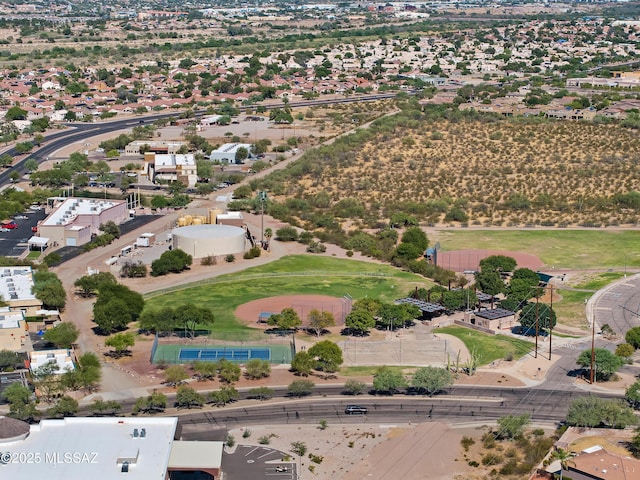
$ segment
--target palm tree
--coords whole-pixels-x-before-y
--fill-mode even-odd
[[[558,448],[552,452],[551,457],[552,460],[558,460],[561,465],[560,476],[560,480],[564,479],[563,478],[563,470],[567,469],[568,465],[576,465],[572,460],[574,454],[568,450],[564,450],[560,448]]]

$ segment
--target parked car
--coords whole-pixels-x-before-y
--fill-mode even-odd
[[[14,221],[8,221],[6,222],[2,222],[2,227],[5,228],[10,229],[14,229],[18,228],[18,224]]]
[[[0,232],[10,232],[11,230],[7,228],[4,227],[0,227]]]
[[[32,225],[31,230],[33,233],[37,233],[38,232],[38,228],[37,226],[33,226]]]
[[[18,215],[13,218],[16,220],[21,220],[28,219],[28,217],[24,215]]]

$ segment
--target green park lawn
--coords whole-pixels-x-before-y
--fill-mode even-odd
[[[442,333],[452,335],[460,339],[466,346],[470,352],[475,351],[478,357],[478,366],[485,365],[497,360],[504,359],[508,354],[512,354],[514,359],[517,359],[532,351],[534,347],[533,343],[523,340],[502,335],[491,335],[463,327],[451,326],[434,329],[434,333]],[[455,361],[454,357],[451,361]]]
[[[526,230],[473,230],[439,231],[432,241],[438,240],[443,250],[478,249],[508,250],[535,254],[548,266],[571,269],[610,268],[621,271],[626,267],[636,269],[640,267],[640,232],[629,230],[565,230],[561,229],[545,230],[528,229]]]
[[[325,295],[339,297],[349,294],[355,300],[367,296],[390,302],[411,293],[416,286],[430,288],[432,282],[425,278],[384,265],[322,256],[302,255],[292,255],[273,262],[236,273],[213,278],[207,281],[184,285],[152,293],[146,296],[146,308],[175,307],[192,303],[212,310],[215,318],[212,335],[215,338],[229,340],[248,340],[259,335],[259,331],[242,325],[234,315],[235,309],[240,305],[258,299],[281,295],[301,294]]]

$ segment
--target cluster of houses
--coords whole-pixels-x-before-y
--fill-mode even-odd
[[[313,52],[276,51],[259,59],[261,66],[257,76],[245,75],[250,66],[247,55],[222,55],[215,57],[194,58],[190,68],[180,68],[180,60],[168,61],[169,68],[160,71],[155,60],[140,61],[137,69],[114,67],[109,70],[115,77],[115,84],[99,78],[97,66],[84,65],[74,72],[58,66],[34,69],[0,71],[0,121],[11,106],[19,106],[27,112],[27,122],[46,116],[56,123],[71,118],[85,119],[105,115],[127,115],[190,106],[199,102],[207,103],[225,101],[249,104],[257,102],[265,88],[273,90],[271,98],[297,100],[312,95],[336,94],[343,95],[401,88],[414,78],[439,87],[455,89],[464,84],[496,80],[506,75],[525,77],[522,65],[541,74],[566,70],[577,57],[584,63],[601,57],[636,58],[640,53],[640,26],[633,23],[613,26],[601,19],[584,19],[571,22],[531,20],[516,26],[498,27],[483,31],[462,31],[449,37],[432,36],[417,38],[364,41],[353,44],[340,44]],[[640,87],[640,78],[637,73],[618,72],[614,78],[596,78],[567,79],[567,85],[585,84],[629,88]],[[233,79],[236,86],[232,91],[216,91],[200,85],[200,78],[207,73],[215,83]],[[615,31],[629,42],[611,42],[608,36]],[[69,90],[68,83],[83,84],[82,92]],[[189,85],[186,77],[193,73],[197,78]],[[131,92],[125,101],[117,92]],[[582,35],[591,35],[592,41],[584,43]],[[238,85],[237,77],[245,80]]]

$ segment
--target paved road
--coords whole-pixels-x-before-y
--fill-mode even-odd
[[[619,340],[623,338],[627,330],[633,327],[640,326],[640,275],[634,275],[615,282],[598,292],[594,297],[592,308],[593,315],[596,323],[596,328],[601,328],[604,324],[608,324],[616,333]]]

